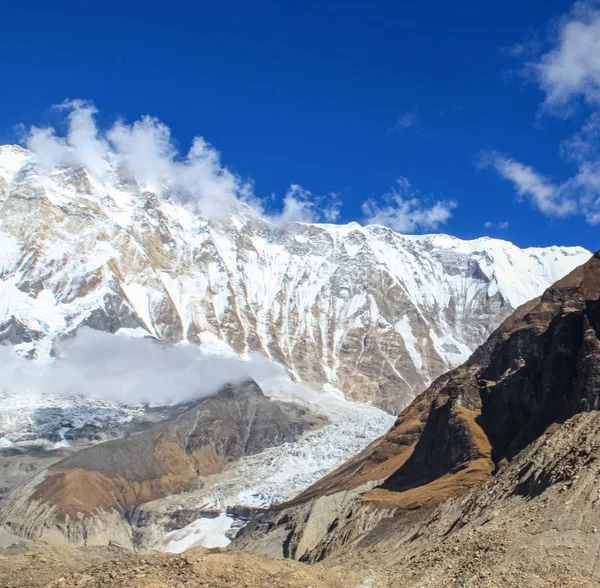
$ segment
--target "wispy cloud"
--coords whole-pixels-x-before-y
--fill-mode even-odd
[[[268,216],[275,224],[283,224],[293,222],[303,222],[307,223],[323,221],[329,223],[333,223],[337,221],[340,215],[341,201],[337,193],[332,193],[326,196],[318,196],[296,184],[292,184],[284,197],[282,209],[280,213],[276,215]]]
[[[543,44],[538,32],[528,34],[530,35],[522,41],[507,47],[500,48],[499,52],[500,54],[508,57],[526,59],[533,58],[541,52]]]
[[[416,109],[412,108],[414,109],[409,110],[398,116],[396,120],[392,126],[388,129],[388,133],[396,133],[405,131],[409,129],[417,127],[419,120],[419,116]]]
[[[484,153],[480,160],[480,167],[492,167],[504,178],[511,181],[520,197],[529,197],[533,205],[545,214],[556,216],[565,216],[576,213],[577,205],[568,195],[565,196],[559,186],[555,185],[547,178],[538,173],[530,166],[525,165],[496,152]]]
[[[297,185],[292,185],[285,196],[281,213],[272,213],[268,199],[259,198],[254,192],[253,182],[242,178],[222,163],[221,154],[201,136],[195,137],[187,153],[180,154],[171,135],[170,128],[155,117],[144,116],[131,124],[119,119],[107,129],[99,129],[95,119],[97,110],[92,102],[71,99],[53,108],[66,114],[67,130],[63,136],[53,127],[33,127],[23,132],[23,142],[34,154],[40,167],[49,170],[61,166],[82,166],[101,183],[117,170],[127,181],[137,184],[140,190],[148,190],[160,195],[180,201],[207,218],[222,218],[234,210],[239,201],[249,205],[271,222],[282,223],[302,221],[311,222],[336,220],[341,204],[339,196],[318,197]]]
[[[489,230],[492,229],[507,230],[510,224],[506,221],[494,222],[488,221],[484,223],[484,228]]]
[[[394,187],[382,197],[381,202],[371,199],[363,203],[362,210],[365,217],[363,221],[367,224],[377,224],[387,226],[398,232],[405,233],[412,233],[424,230],[435,230],[447,223],[452,216],[452,211],[457,205],[455,201],[436,201],[430,204],[420,196],[418,191],[413,189],[408,179],[401,176]]]
[[[512,182],[519,197],[526,198],[545,215],[553,216],[582,215],[589,224],[600,224],[600,160],[599,151],[600,129],[600,16],[599,3],[595,1],[580,1],[575,3],[571,11],[556,21],[550,49],[539,57],[524,64],[524,71],[539,87],[544,94],[541,114],[563,117],[569,117],[585,108],[588,113],[588,120],[575,135],[562,142],[560,146],[560,155],[576,167],[574,175],[564,181],[557,181],[537,171],[533,167],[496,152],[485,153],[479,160],[480,166],[493,168],[504,178]]]

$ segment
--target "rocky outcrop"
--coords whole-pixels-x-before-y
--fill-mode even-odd
[[[12,495],[0,510],[0,520],[14,533],[30,538],[53,542],[62,541],[77,544],[106,544],[110,541],[130,547],[132,543],[132,530],[124,518],[135,506],[185,490],[205,477],[223,470],[228,464],[245,456],[259,453],[267,448],[294,441],[305,432],[326,425],[327,419],[300,406],[273,401],[265,397],[254,381],[227,386],[214,396],[192,403],[175,418],[155,425],[136,434],[94,445],[71,455],[52,465]]]
[[[17,346],[20,353],[38,356],[50,354],[55,341],[84,325],[112,333],[134,329],[171,344],[183,340],[207,346],[217,337],[238,353],[260,352],[285,366],[295,378],[318,387],[330,382],[352,399],[370,402],[395,414],[437,377],[462,362],[520,304],[533,297],[585,260],[589,253],[581,248],[520,249],[509,243],[487,238],[467,242],[444,235],[404,236],[380,226],[296,224],[275,228],[241,204],[226,220],[208,221],[131,183],[115,169],[99,184],[81,168],[58,168],[45,173],[37,169],[30,153],[14,145],[0,148],[0,214],[1,280],[0,339]]]
[[[234,542],[236,547],[313,562],[328,557],[343,561],[343,553],[355,549],[383,556],[416,578],[415,561],[422,561],[418,573],[429,578],[436,545],[453,545],[459,551],[477,535],[491,551],[515,554],[516,544],[540,533],[533,541],[540,552],[552,537],[555,546],[571,542],[571,534],[556,540],[556,521],[581,541],[600,527],[593,507],[598,498],[593,485],[598,476],[597,449],[600,443],[600,411],[600,252],[550,288],[540,298],[519,308],[465,364],[441,377],[400,415],[391,432],[292,501],[255,516]],[[443,586],[454,573],[443,570],[426,585]],[[576,503],[578,512],[590,513],[567,523]],[[588,572],[600,579],[600,571],[588,560]],[[546,557],[540,565],[556,566]],[[513,524],[515,534],[505,528]],[[478,574],[472,565],[470,575]],[[448,559],[459,560],[458,553]]]

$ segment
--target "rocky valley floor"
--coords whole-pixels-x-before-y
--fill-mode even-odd
[[[535,588],[590,588],[598,585],[598,577],[589,575],[589,564],[599,547],[598,540],[588,543],[580,537],[564,535],[563,540],[548,535],[544,541],[530,545],[532,536],[519,529],[511,530],[506,521],[479,529],[470,529],[436,545],[417,542],[414,553],[405,545],[400,550],[390,534],[379,546],[365,544],[351,547],[337,557],[313,564],[221,549],[194,548],[179,555],[152,551],[133,552],[114,547],[61,548],[19,543],[0,553],[0,586],[14,588],[73,588],[78,587],[169,588],[192,587],[233,588],[410,588],[418,587],[437,588],[455,587],[520,588],[525,586]],[[395,523],[391,520],[385,522],[389,531],[393,531]]]

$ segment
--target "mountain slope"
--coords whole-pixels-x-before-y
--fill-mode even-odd
[[[209,346],[216,335],[239,354],[258,351],[283,364],[295,378],[317,387],[330,382],[350,398],[370,402],[391,412],[399,411],[437,376],[462,362],[511,311],[583,262],[589,253],[580,248],[519,249],[510,243],[485,238],[467,242],[443,235],[405,236],[379,226],[294,224],[281,228],[265,222],[242,203],[225,218],[208,220],[195,215],[191,207],[146,191],[118,167],[100,182],[81,168],[59,168],[42,172],[31,153],[14,145],[0,148],[0,338],[21,353],[45,359],[51,352],[55,341],[84,325],[114,333],[147,334],[169,342],[188,341]]]
[[[332,563],[366,561],[411,585],[560,585],[561,581],[582,577],[581,585],[592,585],[600,580],[596,557],[600,544],[596,534],[600,524],[596,483],[600,472],[597,456],[600,439],[600,252],[546,291],[542,297],[519,308],[464,364],[440,378],[402,413],[388,434],[288,504],[280,505],[254,518],[233,543],[239,548],[312,562],[331,558]]]

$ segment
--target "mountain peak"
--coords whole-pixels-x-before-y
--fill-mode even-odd
[[[200,214],[195,202],[166,188],[159,193],[150,191],[113,165],[102,181],[81,164],[42,171],[27,152],[18,146],[5,146],[0,153],[0,168],[4,182],[0,187],[0,237],[3,243],[4,307],[0,308],[0,337],[16,346],[19,353],[36,358],[49,357],[55,341],[86,326],[114,333],[138,328],[167,343],[200,343],[204,332],[217,336],[239,355],[257,351],[284,365],[290,374],[315,388],[331,383],[353,399],[370,402],[396,413],[446,369],[460,364],[511,311],[583,262],[589,253],[580,248],[521,249],[504,241],[485,239],[465,241],[446,235],[401,235],[381,226],[302,224],[279,226],[261,220],[251,207],[235,199],[214,216]],[[210,199],[203,202],[204,213],[211,209]]]

